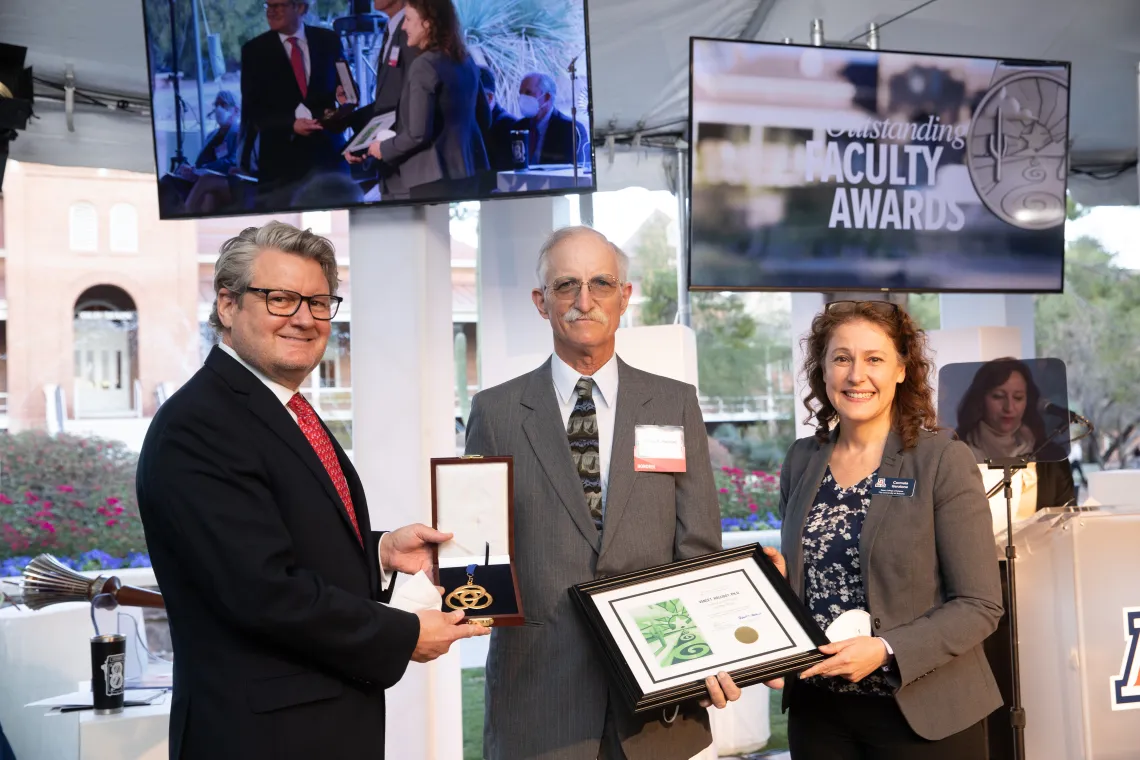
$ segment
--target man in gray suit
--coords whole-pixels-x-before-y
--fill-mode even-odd
[[[523,626],[493,630],[487,667],[484,754],[490,760],[621,760],[687,760],[711,744],[707,712],[695,703],[637,718],[609,683],[606,665],[567,594],[569,586],[717,551],[721,548],[719,511],[702,417],[693,386],[631,368],[615,355],[615,331],[631,297],[627,257],[601,234],[585,226],[557,230],[542,247],[537,268],[539,285],[531,295],[540,315],[551,322],[555,354],[536,370],[475,396],[467,433],[467,455],[514,456],[514,538],[516,566],[526,620]],[[677,426],[684,429],[683,472],[634,472],[634,431],[641,426]],[[724,676],[725,691],[712,690],[719,707],[740,693]]]

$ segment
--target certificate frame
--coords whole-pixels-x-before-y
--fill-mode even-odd
[[[396,116],[394,111],[389,111],[374,117],[355,135],[345,149],[349,152],[359,156],[366,153],[371,143],[384,140],[394,135],[392,131]]]
[[[828,657],[817,649],[829,640],[758,543],[744,546],[571,587],[568,591],[583,615],[602,652],[614,683],[635,713],[643,713],[709,695],[704,680],[711,672],[726,670],[741,687],[800,671]],[[679,631],[666,627],[663,635],[657,622],[638,616],[659,608],[669,609],[670,625],[688,625]],[[696,603],[710,608],[689,611],[679,597],[713,595]],[[758,633],[750,624],[737,626],[730,637],[727,632],[743,611],[763,633]],[[676,658],[665,664],[661,658],[666,651]],[[679,633],[672,645],[667,643],[670,634]],[[697,653],[690,659],[681,649]],[[690,633],[690,645],[680,647]],[[742,602],[748,607],[731,607]]]

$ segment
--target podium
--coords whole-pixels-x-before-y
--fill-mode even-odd
[[[1026,714],[1025,742],[1026,758],[1052,760],[1133,760],[1140,755],[1140,624],[1140,507],[1096,507],[1043,510],[1013,528],[1017,549],[1017,602],[1020,643],[1021,694]],[[1009,630],[1004,626],[986,642],[986,650],[1007,703],[989,718],[990,760],[1005,760],[1010,742],[998,733],[1009,735],[1008,692]],[[995,540],[1004,547],[1004,530]]]

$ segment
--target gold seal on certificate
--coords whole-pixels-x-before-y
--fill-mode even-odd
[[[635,711],[639,713],[707,695],[704,678],[726,670],[741,687],[801,670],[826,658],[817,648],[828,642],[826,636],[759,546],[753,544],[648,570],[599,580],[573,587],[571,593],[603,647],[615,681]]]

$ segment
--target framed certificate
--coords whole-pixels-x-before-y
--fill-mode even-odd
[[[364,154],[371,143],[384,140],[396,135],[392,130],[396,115],[394,111],[389,111],[373,118],[353,139],[347,147],[348,151],[354,154]]]
[[[829,640],[757,543],[663,566],[574,586],[569,590],[601,646],[615,682],[635,712],[644,712],[707,695],[704,678],[726,670],[738,685],[744,686],[799,671],[827,658],[817,649]]]

